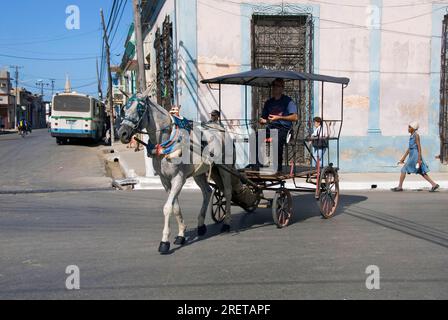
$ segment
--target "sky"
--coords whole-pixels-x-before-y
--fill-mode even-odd
[[[17,0],[15,1],[2,1],[1,8],[2,16],[0,20],[0,69],[8,68],[14,79],[14,70],[9,69],[12,64],[24,67],[19,70],[19,87],[24,87],[34,93],[41,93],[36,83],[40,80],[49,85],[44,87],[45,98],[49,100],[51,95],[51,79],[56,79],[55,84],[56,92],[64,88],[66,74],[68,74],[74,91],[97,96],[96,57],[101,65],[102,41],[102,34],[100,14],[100,8],[103,8],[106,22],[108,21],[114,0]],[[122,55],[124,51],[124,42],[133,19],[132,12],[132,0],[116,0],[117,4],[122,3],[125,7],[122,18],[117,14],[116,24],[117,30],[114,39],[115,29],[111,34],[111,54],[112,64],[120,64]],[[80,29],[70,30],[66,28],[66,19],[70,20],[70,14],[66,13],[67,6],[75,5],[79,8],[80,18]],[[104,73],[103,82],[103,93],[107,87],[107,77]],[[53,61],[54,59],[82,59],[76,60]]]

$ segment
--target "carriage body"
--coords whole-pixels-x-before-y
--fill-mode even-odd
[[[308,192],[313,193],[318,203],[321,215],[326,219],[333,217],[336,212],[339,201],[339,156],[340,146],[339,142],[343,123],[344,107],[344,90],[349,84],[350,79],[290,71],[284,71],[260,69],[250,71],[201,81],[214,89],[213,85],[218,86],[219,94],[219,109],[222,110],[221,99],[221,85],[238,85],[246,87],[246,111],[247,109],[247,87],[269,87],[275,79],[282,79],[286,82],[293,81],[306,81],[321,84],[321,92],[320,115],[323,120],[323,127],[338,124],[338,130],[333,130],[333,134],[318,138],[327,144],[327,165],[321,167],[322,159],[317,159],[313,154],[309,139],[301,134],[299,129],[293,131],[289,143],[302,148],[309,153],[309,164],[300,163],[297,153],[293,152],[291,156],[284,157],[290,160],[285,164],[288,168],[287,172],[273,173],[268,171],[247,169],[238,170],[218,164],[234,176],[240,179],[245,189],[245,194],[233,194],[232,203],[241,207],[248,212],[254,212],[258,207],[265,208],[272,208],[273,221],[280,228],[286,227],[291,221],[294,213],[292,197],[292,193]],[[341,85],[340,119],[325,119],[324,92],[326,82]],[[212,184],[214,190],[212,214],[213,220],[218,223],[222,222],[224,215],[225,199],[218,185]],[[330,143],[337,146],[335,152],[330,153]],[[300,119],[296,127],[300,128],[301,122],[311,120],[307,119]],[[273,197],[265,197],[266,192],[274,193]],[[335,157],[335,161],[331,161],[330,154]]]

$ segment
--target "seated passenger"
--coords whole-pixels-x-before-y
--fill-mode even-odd
[[[328,140],[329,136],[322,118],[318,117],[313,118],[314,124],[314,129],[313,134],[308,139],[312,141],[313,151],[313,166],[316,166],[319,158],[319,163],[322,168],[324,165],[324,157],[328,148]]]

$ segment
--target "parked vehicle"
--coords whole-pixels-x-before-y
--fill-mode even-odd
[[[57,144],[64,144],[70,139],[76,138],[87,139],[97,142],[103,139],[105,135],[107,118],[104,103],[88,95],[77,93],[61,93],[53,96],[51,123],[51,136],[56,138]]]

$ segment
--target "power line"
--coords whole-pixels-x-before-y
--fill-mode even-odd
[[[111,11],[109,16],[108,19],[106,30],[109,30],[110,25],[112,18],[113,15],[116,7],[117,1],[118,0],[113,0],[113,3]]]
[[[318,20],[328,22],[339,24],[345,26],[338,29],[357,29],[370,30],[369,26],[358,25],[350,23],[339,21],[327,19],[318,18]],[[404,35],[420,37],[429,38],[441,38],[441,36],[428,35],[424,35],[420,34],[395,30],[380,28],[379,30],[383,32]],[[201,0],[197,0],[202,5],[206,6],[221,12],[240,17],[251,19],[251,16],[240,14],[242,13],[233,12],[211,5]],[[430,15],[434,12],[446,8],[444,7],[438,8],[428,13],[412,17],[410,17],[400,20],[387,22],[382,24],[387,25],[396,23],[401,22],[408,21],[424,16]],[[332,30],[336,28],[331,27],[327,27],[329,28],[319,26],[319,29],[327,29]],[[235,3],[235,2],[228,0],[220,0],[231,3]],[[253,6],[252,4],[244,3],[238,3],[243,4]],[[212,0],[217,2],[218,0]],[[361,7],[366,7],[365,5]]]
[[[12,43],[0,44],[0,46],[12,46],[25,45],[42,43],[46,43],[51,42],[58,41],[75,38],[80,37],[94,33],[95,33],[100,29],[96,29],[80,34],[74,35],[57,38],[46,40],[38,41],[34,41],[18,43]]]
[[[46,79],[50,80],[53,79],[56,81],[64,81],[67,79],[63,78],[53,78],[49,76],[40,76],[27,73],[23,73],[23,76],[30,77],[38,79]],[[93,80],[97,78],[95,77],[90,77],[88,78],[70,78],[71,81],[80,81]]]
[[[316,0],[310,0],[310,2],[335,6],[344,7],[365,8],[369,6],[367,5],[358,5],[352,4],[334,3],[326,1]],[[410,7],[425,6],[430,5],[434,2],[435,2],[437,1],[430,1],[429,2],[425,2],[408,4],[388,5],[383,5],[380,7],[385,8],[399,8]],[[226,2],[230,2],[232,1],[226,0],[219,0],[222,1]],[[437,2],[438,3],[443,3],[443,1],[438,1]]]
[[[120,38],[117,42],[117,43],[112,50],[113,53],[119,49],[121,50],[122,48],[119,47],[124,47],[124,42],[127,37],[130,24],[127,24],[127,27]]]
[[[427,2],[413,3],[408,4],[386,5],[382,5],[379,7],[386,8],[401,8],[410,7],[425,6],[430,5],[434,3],[445,3],[448,1],[433,1],[431,0]],[[348,4],[325,1],[319,0],[308,0],[313,3],[323,4],[341,7],[366,8],[370,5],[351,4]],[[244,5],[253,7],[257,7],[258,6],[252,3],[232,1],[233,0],[214,0],[212,1],[219,2],[223,2],[236,5],[239,6]]]
[[[95,55],[95,57],[91,57],[65,58],[36,58],[19,56],[11,55],[0,54],[0,56],[10,58],[26,60],[43,61],[78,61],[93,60],[97,58]]]
[[[41,91],[41,96],[44,97],[44,86],[48,86],[51,84],[47,83],[43,83],[45,82],[42,80],[40,80],[36,82],[36,86],[40,86],[39,87]]]
[[[112,45],[115,39],[115,37],[119,28],[121,22],[126,8],[126,6],[128,2],[128,0],[126,0],[124,3],[124,5],[122,9],[120,17],[118,21],[118,23],[114,33],[112,37],[111,44]]]
[[[102,84],[103,82],[104,74],[106,70],[106,52],[105,48],[106,44],[105,41],[105,37],[103,29],[103,25],[104,24],[100,23],[101,36],[102,40],[101,60],[100,69],[100,83]],[[112,6],[108,19],[108,20],[106,28],[106,34],[107,36],[107,31],[111,25],[116,8],[117,2],[117,0],[114,0]]]
[[[37,51],[20,49],[20,52],[30,53],[34,54],[45,55],[52,55],[67,56],[69,53],[63,53],[47,52]],[[17,52],[17,47],[15,46],[5,46],[3,51],[6,50],[10,50],[16,52]],[[71,53],[70,54],[74,55],[87,56],[91,56],[96,54],[94,53]]]
[[[84,88],[98,84],[96,80],[95,82],[89,83],[83,85],[72,87],[72,89],[79,89]],[[41,90],[41,87],[30,85],[27,84],[23,81],[19,81],[20,85],[24,86],[24,87],[36,89]],[[43,90],[46,91],[52,91],[50,90],[59,91],[63,91],[66,89],[64,88],[45,88],[44,86]]]
[[[119,4],[116,9],[113,13],[112,21],[109,29],[108,30],[108,36],[110,39],[110,36],[112,33],[115,26],[115,24],[117,20],[117,18],[123,4],[123,0],[119,0]]]

